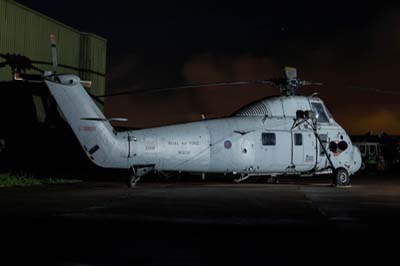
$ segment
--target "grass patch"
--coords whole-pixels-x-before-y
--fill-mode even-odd
[[[58,178],[29,178],[19,177],[13,176],[9,174],[0,174],[0,187],[26,186],[45,185],[71,184],[73,183],[82,182],[79,180],[70,180]]]

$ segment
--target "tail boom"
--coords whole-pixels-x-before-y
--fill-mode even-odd
[[[124,134],[118,134],[113,128],[102,112],[93,101],[81,84],[79,77],[74,75],[55,75],[45,80],[45,82],[56,101],[64,117],[78,139],[88,157],[98,166],[108,168],[129,168],[128,159],[128,148],[129,143]]]

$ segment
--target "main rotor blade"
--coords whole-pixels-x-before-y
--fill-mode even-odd
[[[355,86],[348,86],[348,88],[372,92],[383,94],[391,95],[395,95],[399,96],[400,94],[400,92],[398,91],[391,91],[385,90],[374,88],[363,87]]]
[[[136,94],[146,94],[161,93],[174,91],[182,89],[196,88],[209,87],[233,86],[244,85],[275,85],[274,81],[264,80],[250,80],[246,81],[238,81],[216,82],[211,83],[189,84],[180,86],[161,88],[157,88],[143,89],[124,91],[120,92],[101,95],[96,97],[104,98],[105,97],[110,97],[123,95]]]
[[[8,65],[14,72],[25,72],[32,69],[37,71],[43,74],[44,72],[43,70],[37,67],[32,65],[32,60],[28,57],[18,54],[11,54],[7,53],[9,54],[0,54],[1,58],[5,59],[5,62],[0,63],[0,67],[4,67]]]

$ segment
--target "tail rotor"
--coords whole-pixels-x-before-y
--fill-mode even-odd
[[[55,75],[58,66],[57,57],[56,37],[54,34],[53,34],[52,34],[48,37],[50,38],[51,50],[52,58],[53,72]]]

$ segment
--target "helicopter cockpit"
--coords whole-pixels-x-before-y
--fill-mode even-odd
[[[321,100],[319,101],[321,102],[311,102],[312,111],[314,112],[318,123],[327,123],[332,122],[329,120],[333,120],[333,118],[331,114]]]

